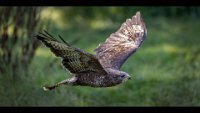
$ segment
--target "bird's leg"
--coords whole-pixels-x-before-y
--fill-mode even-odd
[[[73,83],[75,83],[77,79],[77,77],[72,77],[72,78],[64,80],[56,84],[51,86],[46,86],[42,88],[46,91],[54,89],[57,87],[61,86],[62,85],[73,85]]]

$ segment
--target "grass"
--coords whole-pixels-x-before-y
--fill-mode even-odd
[[[0,78],[1,85],[0,88],[0,106],[199,106],[200,104],[200,51],[199,40],[200,32],[199,33],[200,25],[200,21],[196,20],[187,20],[181,19],[179,20],[163,18],[155,18],[156,21],[150,20],[146,22],[148,30],[148,36],[139,50],[132,56],[128,60],[123,66],[121,70],[129,73],[133,79],[127,82],[117,86],[108,88],[75,87],[65,86],[56,89],[52,91],[46,92],[42,90],[42,85],[52,84],[56,83],[70,76],[69,73],[64,70],[60,64],[60,59],[55,57],[48,49],[42,46],[37,50],[36,55],[33,60],[29,72],[29,76],[24,76],[20,79],[16,81],[6,76]],[[64,39],[70,42],[75,38],[80,38],[78,42],[74,46],[89,52],[94,53],[93,50],[99,43],[104,41],[108,35],[117,29],[112,27],[104,30],[95,30],[91,29],[82,31],[80,29],[76,31],[66,31],[69,33],[61,36],[70,38]],[[56,34],[56,32],[52,34]]]

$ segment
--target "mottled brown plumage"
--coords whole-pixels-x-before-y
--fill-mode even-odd
[[[50,90],[63,84],[75,86],[79,85],[83,86],[100,87],[107,87],[114,86],[121,83],[127,80],[131,77],[126,73],[122,71],[119,71],[120,68],[130,55],[134,53],[138,49],[145,38],[147,34],[147,31],[144,23],[141,17],[140,12],[138,12],[131,19],[127,19],[116,32],[111,34],[106,40],[105,42],[95,49],[96,55],[91,54],[83,51],[77,48],[71,46],[66,42],[59,35],[60,41],[56,39],[52,36],[46,31],[36,36],[39,40],[41,40],[57,57],[61,57],[63,66],[72,73],[73,77],[72,77],[54,85],[50,86],[44,87],[45,90]]]

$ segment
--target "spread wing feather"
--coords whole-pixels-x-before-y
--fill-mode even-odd
[[[43,42],[46,46],[50,48],[50,49],[57,57],[61,57],[62,58],[62,62],[63,66],[67,69],[72,73],[76,74],[90,71],[99,72],[104,72],[103,68],[96,57],[93,55],[85,52],[77,48],[72,47],[60,36],[58,37],[62,40],[60,41],[56,39],[52,36],[46,31],[43,32],[45,33],[41,33],[38,35],[36,37]]]
[[[116,32],[111,34],[106,40],[105,42],[95,49],[96,55],[103,67],[108,68],[119,69],[129,56],[135,52],[138,49],[145,38],[147,34],[147,31],[144,23],[141,17],[140,12],[137,12],[136,15],[133,16],[132,19],[127,19]]]

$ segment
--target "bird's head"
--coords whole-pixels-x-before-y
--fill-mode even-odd
[[[122,82],[124,82],[128,80],[131,80],[131,76],[127,73],[123,72],[121,72],[120,76],[122,80]]]
[[[115,81],[119,83],[121,83],[131,79],[131,76],[128,74],[124,72],[120,72],[120,74],[115,76]]]

